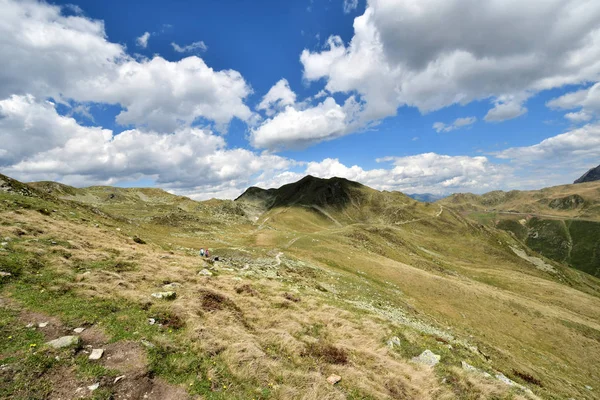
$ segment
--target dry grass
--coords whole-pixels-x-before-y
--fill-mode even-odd
[[[177,336],[156,341],[176,354],[188,353],[218,361],[197,380],[214,382],[223,377],[225,367],[232,382],[247,382],[252,389],[211,387],[211,391],[229,398],[243,398],[260,393],[261,398],[286,399],[408,398],[431,399],[518,398],[523,395],[498,382],[460,370],[460,358],[487,370],[512,371],[511,377],[543,395],[583,396],[583,386],[600,380],[594,360],[600,359],[600,343],[558,319],[600,331],[600,302],[597,296],[568,286],[531,267],[496,242],[510,239],[480,231],[473,233],[471,225],[447,212],[436,221],[402,225],[384,233],[365,230],[363,234],[384,252],[380,255],[359,246],[344,234],[351,228],[341,228],[307,210],[279,212],[258,231],[256,226],[236,225],[214,228],[210,236],[163,226],[146,226],[145,231],[138,226],[106,220],[83,220],[26,210],[0,213],[0,236],[15,237],[29,252],[52,260],[49,269],[75,276],[68,288],[83,298],[125,299],[154,313],[158,322],[175,331]],[[194,254],[199,247],[246,248],[254,259],[273,259],[272,264],[264,267],[256,263],[242,271],[225,261],[213,264],[214,277],[199,276],[197,272],[208,265]],[[386,340],[400,333],[414,353],[428,348],[443,355],[441,366],[433,369],[416,365],[401,351],[387,347]],[[178,283],[176,300],[168,303],[149,296],[170,283]],[[135,268],[90,267],[109,259]],[[339,385],[331,386],[325,379],[332,372],[343,377]],[[478,352],[471,351],[457,343],[473,345],[492,358],[490,363]],[[286,253],[280,266],[276,265],[274,245]],[[438,329],[426,335],[411,320]],[[42,248],[39,241],[51,238],[61,244]],[[141,234],[148,244],[140,245],[130,238]],[[186,357],[173,364],[186,369]],[[68,258],[54,251],[59,249],[70,254]],[[448,240],[451,231],[459,239]],[[284,247],[299,236],[289,248]]]

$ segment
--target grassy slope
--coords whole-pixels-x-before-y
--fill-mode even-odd
[[[582,184],[558,186],[535,191],[493,192],[479,196],[468,194],[454,195],[437,203],[460,210],[467,216],[489,226],[495,226],[513,233],[520,240],[535,251],[553,260],[565,263],[600,278],[600,181]]]
[[[490,372],[500,371],[545,398],[593,398],[584,387],[600,380],[594,360],[600,359],[600,284],[597,279],[551,262],[556,273],[544,273],[509,249],[520,244],[508,234],[472,223],[451,209],[403,200],[388,201],[379,193],[363,207],[319,210],[307,206],[274,208],[253,224],[241,216],[243,210],[229,202],[194,203],[188,200],[155,201],[151,193],[142,199],[133,189],[118,201],[84,193],[79,197],[102,210],[102,215],[68,202],[53,202],[11,194],[1,194],[0,235],[13,238],[1,261],[23,271],[20,277],[3,280],[0,294],[33,309],[56,315],[72,326],[85,322],[103,326],[113,340],[146,338],[159,345],[149,355],[153,372],[206,398],[291,398],[302,392],[305,398],[506,398],[524,396],[518,391],[459,369],[462,360]],[[412,365],[408,360],[426,348],[442,355],[442,363],[432,370]],[[184,326],[176,331],[147,325],[145,318],[166,314],[182,319]],[[183,283],[174,302],[153,301],[149,295],[171,281]],[[199,247],[209,247],[226,261],[209,266],[194,255]],[[19,350],[49,360],[21,343],[0,349],[2,357]],[[343,376],[342,384],[332,387],[323,379],[332,372]],[[400,337],[402,346],[391,350],[384,343],[393,335]],[[333,349],[342,349],[349,362],[337,364]],[[196,274],[199,269],[210,268],[216,275],[207,279]],[[139,234],[149,244],[137,245],[130,238]],[[542,386],[529,383],[522,377],[533,376]],[[57,209],[47,216],[37,209]],[[27,233],[15,236],[16,227]]]

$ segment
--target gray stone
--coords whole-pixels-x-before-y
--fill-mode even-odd
[[[162,292],[152,293],[152,295],[151,296],[159,299],[174,300],[176,297],[176,292],[172,291],[168,291],[166,292]]]
[[[121,380],[125,378],[125,375],[120,375],[122,376],[117,376],[114,381],[113,383],[115,384],[119,382]]]
[[[199,273],[199,275],[208,276],[212,276],[213,274],[213,273],[206,269],[202,269]]]
[[[89,357],[89,360],[99,360],[102,356],[104,352],[104,350],[102,349],[93,349]]]
[[[342,377],[338,375],[332,374],[327,379],[327,380],[330,384],[334,385],[340,381],[341,381]]]
[[[594,390],[592,389],[594,388],[588,385],[586,385],[585,388],[590,391]]]
[[[95,383],[95,384],[88,386],[88,388],[90,391],[94,391],[99,388],[100,384],[99,383]]]
[[[1,241],[0,246],[4,247],[8,245],[8,242],[2,242]]]
[[[73,331],[76,333],[80,334],[81,333],[86,329],[82,327],[78,327],[80,328],[75,328]]]
[[[396,336],[393,337],[387,341],[387,346],[391,348],[398,347],[402,346],[401,345],[401,339]]]
[[[12,274],[7,272],[1,271],[0,272],[0,277],[7,277],[12,276]]]
[[[45,328],[48,324],[48,322],[42,322],[38,324],[38,327],[41,328]]]
[[[472,366],[464,361],[461,361],[461,365],[464,370],[470,372],[477,373],[475,372],[480,372],[478,369]]]
[[[62,348],[74,346],[78,345],[80,342],[80,338],[77,336],[64,336],[57,339],[47,342],[46,344],[50,346],[59,349],[57,348]]]
[[[150,342],[146,340],[141,340],[140,343],[146,347],[149,348],[153,348],[156,346]]]
[[[153,318],[148,318],[148,322],[150,325],[154,325],[156,322],[157,321]]]
[[[182,284],[175,282],[171,283],[170,283],[163,286],[163,289],[168,290],[172,290],[177,289],[177,288],[182,286]]]
[[[417,357],[414,357],[412,360],[413,362],[421,364],[432,367],[439,363],[441,356],[436,354],[435,354],[428,349],[427,349]]]

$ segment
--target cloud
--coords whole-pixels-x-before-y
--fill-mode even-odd
[[[149,32],[145,32],[144,34],[137,38],[136,37],[136,41],[137,45],[143,48],[147,48],[149,39],[151,35]]]
[[[535,145],[511,148],[495,153],[495,156],[502,159],[510,159],[514,162],[519,163],[529,163],[537,161],[542,161],[548,165],[560,163],[571,163],[572,161],[585,162],[597,161],[600,157],[600,124],[589,124],[580,128],[571,130],[565,133],[548,138]]]
[[[352,98],[348,99],[345,104],[341,106],[331,97],[327,97],[320,103],[314,106],[305,107],[301,104],[289,105],[271,118],[265,120],[250,132],[250,143],[257,148],[266,148],[272,150],[278,150],[288,148],[301,148],[325,140],[330,140],[348,133],[353,127],[354,115],[357,111],[357,105]]]
[[[553,109],[571,110],[575,109],[579,109],[580,111],[565,114],[565,117],[573,122],[586,122],[595,117],[600,116],[600,83],[597,83],[588,88],[571,92],[552,100],[547,103],[547,106]]]
[[[462,127],[469,126],[473,124],[477,121],[477,117],[466,117],[464,118],[457,118],[452,124],[448,125],[441,122],[437,122],[433,124],[433,127],[438,133],[443,132],[449,132],[458,129]]]
[[[452,192],[471,191],[482,192],[494,189],[504,184],[511,174],[511,168],[505,166],[493,164],[485,157],[451,156],[432,153],[426,153],[405,157],[388,157],[376,160],[381,163],[391,163],[392,167],[366,170],[357,165],[347,166],[336,159],[328,158],[318,162],[308,162],[303,173],[291,173],[287,171],[273,176],[271,180],[257,183],[262,187],[277,187],[297,180],[307,174],[322,178],[341,177],[362,183],[378,190],[392,190],[406,192],[445,194]]]
[[[177,192],[192,193],[197,199],[220,193],[232,193],[233,188],[240,192],[251,184],[255,176],[268,176],[290,168],[296,162],[274,155],[257,153],[244,149],[227,149],[224,139],[205,129],[185,127],[167,135],[151,131],[136,129],[128,130],[116,135],[111,130],[79,125],[73,118],[59,115],[54,104],[46,101],[38,101],[32,96],[13,96],[0,102],[0,165],[4,173],[26,181],[37,180],[59,180],[66,183],[79,185],[104,184],[132,181],[145,178],[153,180],[158,186]],[[27,140],[23,140],[23,135],[27,135]]]
[[[409,0],[369,0],[365,13],[354,20],[354,36],[347,46],[338,35],[330,37],[324,50],[315,52],[305,49],[301,55],[305,80],[310,81],[324,80],[326,89],[331,93],[357,93],[359,102],[364,103],[362,120],[376,120],[395,115],[398,106],[413,106],[426,113],[455,104],[466,104],[476,100],[489,99],[495,104],[484,120],[498,121],[514,118],[526,112],[524,101],[542,90],[597,80],[600,70],[600,3],[581,0],[559,1],[534,0],[526,2],[482,2],[467,0],[428,0],[416,2]]]
[[[349,13],[355,10],[358,6],[358,0],[344,0],[343,7],[344,13],[348,14]]]
[[[272,115],[278,110],[280,110],[286,106],[294,105],[296,101],[296,94],[290,89],[288,81],[285,79],[281,79],[271,88],[263,98],[261,102],[257,107],[257,110],[264,110],[268,116]]]
[[[232,119],[250,120],[253,114],[244,102],[252,91],[240,73],[233,70],[216,71],[195,55],[176,61],[168,61],[159,56],[138,60],[128,55],[122,45],[108,41],[102,22],[81,16],[64,16],[60,7],[30,0],[19,1],[0,0],[0,38],[0,53],[7,62],[0,70],[0,99],[13,95],[32,95],[37,98],[52,98],[67,104],[71,99],[77,103],[93,102],[120,105],[123,109],[116,120],[121,124],[142,127],[159,132],[168,132],[187,126],[198,120],[214,123],[217,129],[224,130]]]
[[[208,46],[202,41],[197,41],[185,46],[180,46],[177,44],[173,42],[171,44],[174,50],[179,53],[191,53],[200,51],[202,52],[207,50]]]
[[[494,108],[490,109],[484,118],[485,122],[500,122],[516,118],[526,113],[527,109],[521,104],[526,100],[523,98],[516,98],[513,96],[500,96],[494,102],[495,104]]]

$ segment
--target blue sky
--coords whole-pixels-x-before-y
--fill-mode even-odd
[[[340,0],[158,2],[76,1],[56,2],[0,0],[5,41],[0,44],[0,58],[13,61],[0,78],[0,171],[24,180],[52,179],[79,186],[99,184],[156,186],[195,198],[234,197],[250,185],[279,186],[310,173],[321,177],[343,176],[380,189],[440,193],[538,188],[571,182],[600,161],[600,84],[600,6],[583,1],[538,1],[538,8],[498,2],[476,4],[470,1]]]

